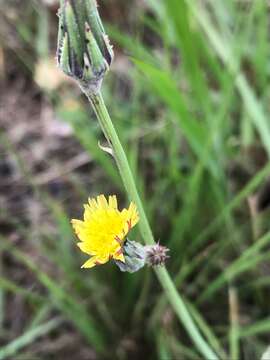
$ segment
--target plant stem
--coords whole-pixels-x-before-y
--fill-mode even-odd
[[[112,147],[114,157],[116,161],[123,182],[130,200],[134,201],[137,205],[140,217],[139,227],[143,240],[147,245],[151,245],[155,244],[154,238],[148,221],[144,209],[142,202],[138,193],[134,179],[127,158],[126,154],[123,148],[108,112],[101,93],[94,94],[90,93],[85,93],[91,103],[99,121],[102,129],[107,140]],[[205,341],[199,332],[188,311],[185,304],[177,290],[172,280],[165,267],[156,267],[155,270],[157,276],[171,305],[199,351],[208,360],[218,359],[217,355],[216,355]]]

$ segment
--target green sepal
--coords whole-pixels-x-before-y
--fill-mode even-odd
[[[127,239],[123,247],[123,253],[125,260],[125,262],[119,261],[120,260],[115,260],[116,265],[117,265],[122,272],[127,272],[132,273],[136,272],[145,266],[146,256],[145,247],[139,243],[134,241],[131,241]]]
[[[70,43],[70,65],[72,70],[80,79],[83,65],[83,56],[84,52],[83,43],[81,39],[78,23],[73,9],[70,3],[67,1],[65,12],[65,19],[67,30],[68,35]]]
[[[60,62],[59,64],[63,72],[70,76],[72,74],[71,71],[69,60],[69,54],[68,37],[66,32],[62,40],[62,45],[60,49],[59,48],[60,54]]]
[[[65,34],[64,23],[64,16],[62,16],[62,4],[63,0],[61,0],[61,7],[58,11],[59,22],[58,31],[58,38],[57,55],[57,59],[59,66],[61,61],[61,56],[64,39]]]
[[[106,62],[94,37],[90,27],[88,23],[85,23],[85,36],[87,47],[87,52],[90,58],[90,63],[92,68],[93,74],[99,76],[106,72],[108,68],[107,62]]]
[[[92,25],[91,26],[91,30],[97,40],[98,45],[104,50],[103,45],[104,47],[102,36],[102,34],[105,34],[105,31],[101,21],[100,18],[97,8],[96,1],[94,0],[85,2],[87,18],[87,22]]]
[[[90,0],[68,0],[71,1],[72,6],[76,15],[77,23],[78,25],[78,29],[82,40],[84,37],[84,26],[86,19],[86,3]]]

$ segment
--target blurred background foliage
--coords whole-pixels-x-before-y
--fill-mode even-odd
[[[159,0],[99,0],[99,8],[115,50],[115,59],[112,70],[105,80],[103,92],[116,127],[124,143],[157,240],[172,250],[168,268],[184,298],[194,319],[207,341],[222,359],[259,359],[270,343],[269,291],[270,279],[270,210],[270,155],[269,86],[270,75],[269,2],[265,0],[203,0],[199,1]],[[82,204],[91,196],[115,193],[120,197],[122,206],[127,204],[122,185],[112,160],[98,145],[106,145],[94,115],[76,85],[56,68],[55,59],[57,28],[57,0],[0,0],[0,77],[1,81],[0,120],[0,359],[137,359],[141,356],[150,359],[200,359],[199,355],[172,312],[152,272],[147,268],[133,275],[123,274],[112,263],[86,272],[79,268],[86,257],[77,250],[75,238],[70,226],[70,218],[82,216]],[[140,240],[135,229],[130,237]]]

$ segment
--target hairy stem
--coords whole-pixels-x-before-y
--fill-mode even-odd
[[[155,244],[154,238],[141,201],[125,152],[109,115],[101,93],[93,94],[86,93],[87,96],[90,102],[93,107],[105,136],[112,147],[113,153],[123,182],[130,200],[134,201],[137,205],[140,217],[139,227],[143,240],[147,245],[151,245]],[[156,267],[155,271],[160,283],[163,288],[168,300],[197,348],[204,357],[208,360],[218,359],[217,355],[216,355],[205,341],[198,330],[189,313],[183,300],[177,290],[172,280],[165,267]]]

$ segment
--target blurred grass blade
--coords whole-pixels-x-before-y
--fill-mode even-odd
[[[233,359],[238,359],[239,357],[240,352],[239,335],[239,311],[238,298],[238,294],[237,289],[233,287],[229,287],[228,293],[229,297],[230,322],[229,340],[230,348],[230,358]]]
[[[235,77],[235,84],[242,98],[245,107],[252,120],[254,125],[257,130],[266,149],[270,158],[270,124],[263,110],[258,98],[256,97],[244,74],[238,71],[237,63],[235,63],[233,52],[229,45],[216,30],[211,22],[209,16],[202,6],[198,6],[196,2],[184,0],[190,8],[196,19],[207,35],[214,49],[226,66],[231,75]]]
[[[1,276],[0,279],[0,333],[3,327],[4,320],[5,306],[5,290],[1,284]],[[3,273],[2,257],[2,253],[0,251],[0,274]]]
[[[265,246],[270,243],[270,232],[256,242],[254,245],[249,248],[238,258],[219,275],[216,279],[211,282],[207,288],[203,291],[198,300],[199,303],[206,301],[211,296],[223,286],[223,285],[232,280],[237,276],[246,271],[250,270],[258,265],[262,262],[270,259],[270,253],[266,252],[262,254],[258,254],[258,248]],[[244,255],[247,251],[248,255]]]
[[[202,50],[199,41],[198,34],[191,25],[189,10],[185,2],[186,1],[172,0],[166,0],[165,5],[167,12],[167,21],[173,25],[175,37],[175,44],[177,45],[181,59],[181,64],[182,62],[188,78],[191,91],[191,96],[196,98],[196,104],[202,113],[203,110],[209,111],[208,107],[209,101],[209,88],[206,82],[206,78],[200,64]]]
[[[54,301],[59,310],[66,314],[70,320],[77,326],[85,337],[98,352],[104,351],[104,336],[98,328],[95,321],[92,317],[87,311],[83,304],[78,302],[74,299],[72,295],[51,278],[44,272],[33,262],[31,258],[19,250],[12,247],[12,254],[20,261],[30,268],[36,276],[42,285],[48,290],[51,295],[52,300]]]
[[[227,355],[222,348],[221,344],[219,340],[216,336],[211,328],[206,322],[195,306],[195,305],[190,302],[186,300],[185,301],[195,321],[207,340],[212,347],[220,357],[222,359],[227,359]]]
[[[185,101],[175,83],[174,79],[166,72],[136,59],[132,59],[137,67],[147,78],[150,84],[156,93],[161,99],[176,115],[181,129],[192,149],[198,158],[202,158],[204,151],[204,146],[208,138],[208,135],[205,127],[204,127],[191,116],[187,108]],[[207,158],[208,163],[206,164],[215,175],[216,173],[216,165],[211,156]],[[201,159],[205,161],[207,159]]]
[[[33,302],[38,302],[40,303],[45,300],[44,299],[42,296],[34,292],[19,286],[13,282],[8,279],[4,278],[5,277],[0,276],[0,290],[5,290],[11,292],[15,294],[18,294],[29,299],[29,300]]]
[[[94,123],[89,122],[89,115],[81,105],[77,102],[73,102],[70,106],[64,103],[59,106],[57,110],[58,115],[64,120],[68,122],[72,127],[76,136],[82,145],[89,154],[96,162],[100,164],[103,169],[108,176],[114,183],[115,185],[119,185],[119,176],[117,172],[113,166],[108,154],[106,154],[98,148],[98,143],[99,139],[97,133],[97,129],[95,121]]]
[[[268,335],[270,331],[270,319],[268,316],[268,318],[258,321],[253,324],[247,326],[247,325],[239,330],[239,337],[242,339],[246,338],[250,338],[256,336],[260,334],[266,334]]]
[[[64,319],[58,317],[51,320],[46,323],[36,327],[26,332],[22,335],[18,337],[7,345],[0,348],[0,360],[15,358],[14,357],[18,352],[35,341],[40,337],[46,335],[61,325]]]
[[[270,161],[262,168],[232,200],[222,211],[210,224],[210,225],[199,234],[197,238],[194,239],[190,247],[190,250],[194,250],[198,245],[202,245],[215,230],[221,225],[225,218],[245,200],[246,200],[251,193],[255,191],[255,190],[270,174]]]

